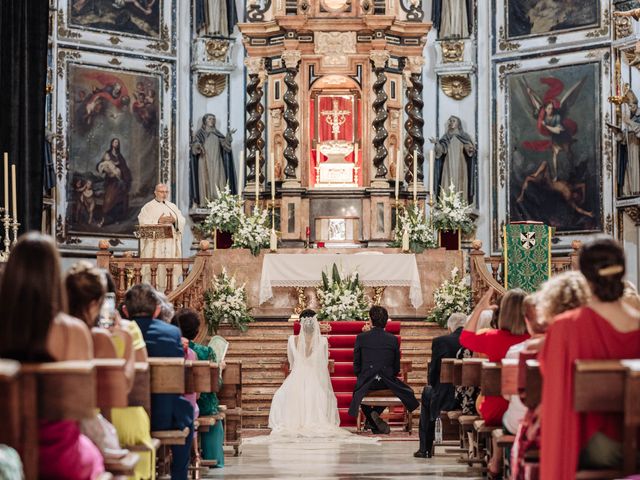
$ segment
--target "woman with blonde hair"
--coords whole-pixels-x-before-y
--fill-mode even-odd
[[[573,309],[583,305],[587,303],[591,295],[588,284],[583,274],[578,271],[569,271],[558,274],[546,281],[541,287],[538,294],[538,311],[539,321],[547,324],[547,328],[554,321],[554,317],[565,311]]]

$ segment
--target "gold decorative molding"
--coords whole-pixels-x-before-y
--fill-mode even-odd
[[[624,213],[628,215],[630,219],[634,222],[636,226],[640,226],[640,206],[635,205],[637,206],[633,206],[625,207],[623,210]]]
[[[616,39],[621,39],[629,36],[633,34],[633,30],[631,18],[625,17],[614,16],[614,31]]]
[[[109,40],[112,45],[117,45],[121,43],[122,41],[119,37],[115,36],[111,36],[110,38],[109,36]]]
[[[114,57],[108,61],[108,63],[115,66],[119,66],[121,65],[121,61],[118,58]]]
[[[499,72],[499,82],[500,90],[504,90],[506,86],[506,78],[508,73],[516,70],[520,68],[520,63],[508,63],[500,65],[498,70]]]
[[[296,69],[301,59],[301,50],[287,50],[282,53],[281,58],[283,63],[287,69]]]
[[[613,235],[613,216],[610,212],[606,217],[605,222],[605,233],[610,234],[608,235]]]
[[[161,139],[161,162],[160,166],[161,176],[160,182],[170,184],[170,174],[171,152],[169,129],[166,125],[163,129]]]
[[[244,60],[244,64],[247,69],[249,75],[260,75],[264,68],[264,59],[261,57],[246,57]]]
[[[199,93],[206,97],[214,97],[220,95],[224,90],[226,86],[226,75],[208,73],[199,75],[197,85]]]
[[[54,149],[56,168],[56,172],[58,180],[62,180],[65,167],[67,167],[67,153],[65,141],[64,126],[62,115],[59,113],[56,120],[56,129],[54,145]]]
[[[586,38],[596,38],[606,36],[609,34],[609,25],[611,21],[609,9],[604,9],[602,16],[602,25],[603,25],[600,29],[586,33]]]
[[[59,78],[63,78],[66,66],[66,62],[69,60],[75,60],[81,57],[80,53],[73,51],[63,50],[59,50],[57,57],[57,74]]]
[[[171,50],[171,44],[169,30],[166,24],[162,23],[160,31],[160,38],[156,41],[148,44],[148,48],[152,50],[162,52],[166,52]]]
[[[205,44],[205,50],[209,61],[221,62],[225,62],[227,57],[228,52],[230,47],[230,43],[228,40],[216,39],[210,39]]]
[[[170,87],[171,72],[170,68],[167,64],[163,63],[151,63],[146,65],[148,69],[149,68],[162,75],[163,83],[165,91],[168,92]]]
[[[612,136],[607,134],[605,137],[603,147],[603,154],[605,161],[605,169],[607,173],[607,178],[609,179],[613,176],[614,164],[613,145],[611,140]],[[609,125],[611,122],[610,114],[608,111],[605,116],[605,125]]]
[[[411,57],[406,57],[406,61],[405,68],[408,69],[411,74],[422,74],[422,69],[425,63],[425,58],[422,56],[409,56]]]
[[[504,125],[501,125],[499,131],[497,163],[498,169],[498,176],[501,188],[505,186],[506,178],[507,147],[506,142],[505,133],[505,129]]]
[[[463,41],[452,40],[454,41],[442,41],[440,44],[442,52],[442,57],[443,63],[456,63],[464,61],[464,49],[465,45]]]
[[[441,86],[442,90],[447,96],[456,100],[461,100],[465,98],[470,94],[472,89],[471,80],[468,75],[446,75],[441,78]]]
[[[498,46],[500,50],[505,51],[518,51],[520,48],[520,43],[514,42],[509,42],[507,39],[506,32],[503,25],[499,29],[499,39]]]
[[[390,57],[390,53],[385,50],[372,50],[369,57],[373,64],[376,69],[385,68],[386,64]]]
[[[77,32],[70,30],[67,27],[64,11],[61,7],[58,11],[57,20],[57,32],[59,37],[70,39],[77,39],[81,38],[81,34]]]

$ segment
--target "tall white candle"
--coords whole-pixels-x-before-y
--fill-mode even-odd
[[[17,200],[16,177],[16,168],[15,164],[11,164],[12,180],[12,197],[13,215],[14,221],[17,222]]]
[[[396,150],[396,162],[395,189],[395,197],[396,203],[397,203],[399,199],[399,195],[400,173],[400,165],[399,152],[397,148]]]
[[[8,153],[4,151],[4,201],[5,215],[9,216],[9,183],[8,176],[9,170],[8,157]]]
[[[417,202],[417,180],[418,182],[417,175],[417,150],[414,150],[413,157],[413,199],[414,203]]]
[[[241,198],[244,188],[244,185],[246,173],[245,158],[245,152],[243,147],[240,153],[239,172],[239,177],[238,194]]]
[[[270,169],[271,183],[271,194],[272,200],[275,200],[276,183],[275,170],[275,154],[272,150],[271,155]]]
[[[434,170],[435,166],[434,154],[434,150],[430,150],[429,161],[429,189],[430,195],[433,200],[435,200],[434,183],[434,178],[435,174]]]

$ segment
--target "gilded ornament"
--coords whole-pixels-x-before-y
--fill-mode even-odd
[[[169,184],[170,182],[170,172],[171,148],[169,138],[169,130],[166,125],[163,129],[161,140],[161,163],[160,167],[161,175],[161,182]]]
[[[616,15],[617,11],[614,15],[614,23],[615,39],[621,39],[627,37],[633,34],[633,30],[632,25],[631,18],[627,17],[623,17]]]
[[[146,65],[148,68],[153,70],[158,73],[162,74],[163,83],[165,91],[169,91],[171,74],[170,68],[167,64],[163,63],[151,63]]]
[[[500,65],[499,69],[499,82],[500,90],[504,90],[506,86],[506,81],[507,73],[516,70],[520,68],[520,64],[516,63],[509,63]]]
[[[169,30],[166,24],[163,23],[160,30],[160,38],[156,41],[148,44],[148,48],[152,50],[163,52],[169,51],[171,47],[170,40]]]
[[[112,45],[118,45],[120,42],[121,44],[121,39],[119,37],[115,36],[111,36],[110,38],[109,36],[109,40]]]
[[[606,215],[605,226],[605,233],[612,235],[613,233],[613,217],[611,213],[610,213]]]
[[[81,34],[71,30],[67,29],[64,11],[61,7],[58,11],[58,24],[57,31],[59,37],[70,39],[77,39],[81,38]]]
[[[215,39],[211,39],[206,42],[205,46],[205,50],[207,54],[209,61],[221,62],[225,62],[230,46],[230,42],[227,40]]]
[[[115,57],[111,59],[110,59],[108,63],[112,65],[117,66],[121,65],[121,61],[117,58]]]
[[[502,25],[499,30],[499,41],[498,45],[500,50],[505,51],[518,51],[521,45],[515,42],[508,42],[505,30]]]
[[[506,179],[506,170],[507,152],[507,148],[505,136],[505,130],[504,125],[501,125],[499,132],[498,155],[498,171],[500,186],[504,187]]]
[[[471,84],[471,79],[466,75],[448,75],[441,78],[441,86],[442,90],[447,96],[456,100],[461,100],[467,97],[471,92],[472,87]]]
[[[604,9],[602,16],[602,28],[588,33],[586,35],[587,38],[596,38],[606,36],[610,33],[609,32],[610,14],[608,9]]]
[[[440,43],[442,52],[443,63],[453,63],[462,62],[464,59],[464,46],[465,46],[463,41],[444,41]]]
[[[636,226],[640,226],[640,207],[638,206],[628,206],[630,207],[625,207],[623,210],[634,222]]]
[[[201,74],[198,78],[197,86],[198,90],[203,96],[208,97],[214,97],[220,95],[224,90],[226,86],[226,75],[220,74]]]
[[[57,73],[59,78],[63,78],[65,70],[67,60],[73,60],[78,59],[81,57],[80,53],[72,51],[64,50],[59,50],[57,57]]]
[[[62,116],[59,112],[57,117],[56,124],[55,142],[54,143],[55,148],[54,150],[56,166],[56,173],[59,180],[62,180],[65,167],[67,167],[67,152],[65,144],[64,124]]]

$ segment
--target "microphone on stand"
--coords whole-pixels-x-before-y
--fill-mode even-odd
[[[174,214],[175,214],[176,221],[175,224],[176,231],[179,233],[180,232],[179,228],[178,215],[167,203],[166,205],[166,201],[162,201],[163,204]]]

